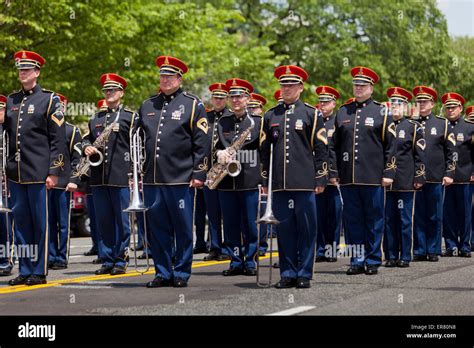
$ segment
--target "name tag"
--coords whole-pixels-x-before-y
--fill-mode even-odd
[[[351,122],[351,120],[345,120],[341,123],[343,124],[347,124]]]
[[[147,116],[151,116],[149,117],[154,116],[155,116],[155,112],[150,112],[152,113],[147,113]]]

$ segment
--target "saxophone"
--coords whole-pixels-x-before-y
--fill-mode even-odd
[[[217,163],[211,168],[207,174],[206,184],[210,190],[216,189],[219,183],[229,174],[230,176],[235,177],[239,175],[241,170],[241,163],[233,158],[229,163],[225,164]],[[251,124],[245,131],[241,133],[239,137],[233,141],[233,142],[226,150],[234,157],[240,149],[241,149],[247,138],[251,133],[255,125],[255,121],[251,118],[247,111],[247,117],[249,117]]]
[[[79,164],[77,165],[76,169],[73,173],[73,177],[89,176],[89,170],[92,165],[92,167],[99,166],[103,161],[104,156],[102,152],[106,145],[109,137],[113,130],[118,124],[120,109],[114,121],[106,127],[103,131],[96,139],[92,145],[93,147],[98,148],[99,152],[90,156],[82,157]]]

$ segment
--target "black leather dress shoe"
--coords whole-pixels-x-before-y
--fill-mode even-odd
[[[182,278],[174,278],[173,283],[173,287],[175,287],[180,288],[189,286],[188,285],[188,281]]]
[[[151,281],[146,284],[147,289],[148,288],[170,287],[172,284],[171,280],[162,278],[160,277],[156,277]]]
[[[103,260],[100,258],[96,258],[98,259],[94,259],[92,262],[92,264],[103,264]]]
[[[315,263],[326,262],[327,260],[328,259],[324,256],[316,256],[315,261]]]
[[[439,260],[439,259],[438,255],[434,254],[429,254],[428,257],[428,261],[433,262],[438,262]]]
[[[97,275],[110,274],[113,268],[113,266],[107,266],[103,265],[100,269],[96,270],[95,273]]]
[[[54,265],[54,263],[52,262],[48,262],[48,269],[52,269]]]
[[[282,278],[275,286],[275,288],[280,289],[284,289],[289,288],[296,287],[297,283],[297,280],[293,278]]]
[[[98,251],[96,249],[92,248],[88,251],[83,253],[85,257],[86,256],[93,256],[98,255]]]
[[[471,256],[471,252],[460,251],[459,253],[459,257],[461,257],[470,258]]]
[[[58,262],[57,262],[53,263],[53,264],[51,268],[53,270],[58,270],[67,269],[67,264]]]
[[[250,276],[256,276],[257,274],[257,270],[254,268],[247,268],[245,269],[244,269],[243,273],[245,274],[243,275]]]
[[[309,288],[311,287],[310,280],[306,278],[298,278],[296,284],[296,288]]]
[[[12,286],[20,285],[25,284],[29,276],[24,276],[20,275],[15,278],[10,280],[9,280],[8,284]]]
[[[395,260],[387,260],[384,266],[390,268],[396,267],[397,265],[397,261]]]
[[[280,268],[279,262],[275,262],[272,266],[272,267],[278,269],[276,268]]]
[[[337,257],[328,257],[327,259],[326,257],[326,262],[337,262]]]
[[[367,265],[365,272],[366,275],[374,275],[378,273],[378,266],[372,265],[368,266]]]
[[[207,253],[210,251],[205,247],[195,247],[193,250],[193,254]]]
[[[409,261],[401,260],[400,259],[397,263],[397,267],[401,268],[405,268],[409,267],[409,263],[410,265]]]
[[[231,257],[229,255],[225,254],[219,254],[217,257],[217,261],[226,261],[231,260]]]
[[[456,252],[452,249],[447,249],[442,253],[442,257],[451,257],[456,256],[455,253]]]
[[[30,276],[29,276],[25,283],[25,285],[31,286],[34,285],[46,284],[47,283],[46,278],[46,276],[40,275],[32,275]]]
[[[242,268],[235,267],[231,267],[228,269],[223,271],[222,274],[225,276],[230,276],[243,275],[244,273]]]
[[[0,277],[3,276],[10,276],[12,272],[12,267],[3,267],[5,268],[0,268]]]
[[[124,266],[114,266],[110,272],[111,275],[116,275],[125,274],[126,272],[126,267]]]
[[[347,269],[346,274],[349,275],[354,275],[363,274],[365,272],[364,267],[360,266],[351,266]]]
[[[218,256],[219,256],[218,252],[214,251],[210,251],[208,255],[206,255],[203,259],[203,261],[212,261],[217,260]]]
[[[427,256],[425,255],[414,255],[413,258],[413,262],[416,262],[427,261]]]

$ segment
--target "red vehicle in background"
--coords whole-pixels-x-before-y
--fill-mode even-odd
[[[78,190],[79,191],[73,192],[71,204],[71,214],[70,227],[71,235],[77,237],[90,237],[91,233],[90,228],[90,219],[88,213],[87,204],[86,193]]]

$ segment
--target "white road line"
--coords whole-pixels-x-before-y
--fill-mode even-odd
[[[70,247],[71,249],[78,248],[90,248],[93,246],[91,245],[71,245]]]
[[[282,311],[269,314],[267,315],[272,316],[288,316],[293,315],[311,310],[317,307],[313,306],[300,306],[298,307],[297,307]]]

